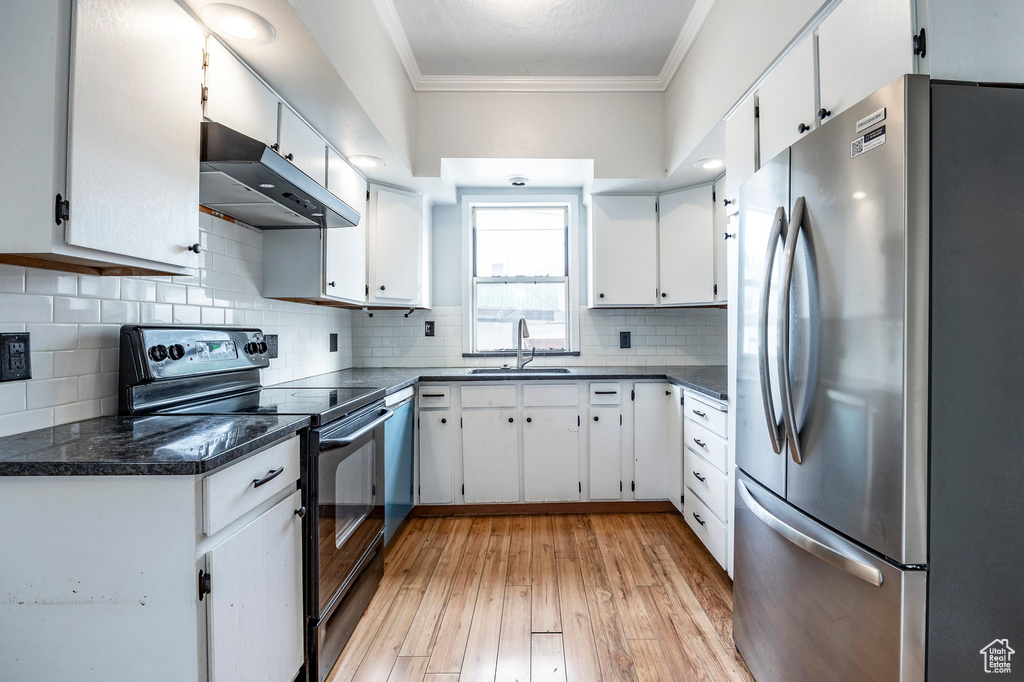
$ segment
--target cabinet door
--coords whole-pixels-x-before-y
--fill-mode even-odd
[[[247,682],[253,680],[292,680],[303,663],[302,561],[301,521],[295,512],[301,505],[301,491],[292,494],[209,552],[206,565],[212,577],[212,590],[207,599],[210,682]]]
[[[667,456],[667,475],[668,495],[669,499],[681,513],[683,509],[682,499],[683,491],[683,464],[685,452],[683,441],[684,418],[683,413],[683,389],[678,386],[671,386],[671,402],[668,419]]]
[[[367,180],[348,164],[343,157],[332,149],[327,148],[327,189],[347,204],[361,213],[360,225],[365,219],[365,212],[367,200]]]
[[[523,432],[524,499],[528,502],[579,500],[580,489],[579,466],[579,414],[577,408],[533,409],[524,411]]]
[[[481,409],[463,411],[462,416],[462,436],[465,492],[464,499],[466,503],[519,502],[519,425],[516,411],[508,409],[502,410]]]
[[[590,499],[612,500],[621,498],[621,424],[620,409],[617,405],[606,407],[592,407],[590,412],[589,431]]]
[[[278,142],[278,98],[215,38],[211,36],[207,40],[208,63],[205,72],[205,83],[207,90],[207,99],[204,105],[204,116],[208,119],[217,122],[270,146]]]
[[[597,196],[592,197],[592,230],[593,304],[597,306],[641,306],[654,305],[657,300],[657,229],[656,198],[652,196]]]
[[[734,113],[726,120],[726,177],[725,200],[729,215],[737,213],[739,209],[738,203],[739,187],[755,173],[757,152],[756,145],[756,132],[757,124],[755,95],[750,95],[742,102]]]
[[[453,428],[450,410],[425,410],[420,412],[419,421],[419,501],[424,504],[451,504],[453,500]]]
[[[734,244],[736,240],[729,231],[729,220],[727,208],[723,205],[724,183],[716,183],[716,194],[717,200],[714,207],[714,230],[715,270],[715,299],[717,303],[724,303],[728,301],[728,253],[730,242]]]
[[[659,383],[637,383],[635,387],[634,417],[635,499],[668,499],[667,468],[668,449],[669,421],[672,404],[672,396],[671,385]]]
[[[667,305],[682,305],[714,302],[715,266],[713,187],[708,185],[662,195],[660,201],[659,253],[660,269],[660,303]]]
[[[760,157],[766,163],[810,130],[816,121],[815,100],[815,85],[813,37],[806,37],[766,76],[758,90],[758,122]]]
[[[370,290],[370,301],[417,304],[420,298],[423,236],[422,196],[392,191],[375,187],[371,192],[370,245],[370,256],[372,263]]]
[[[286,106],[282,106],[280,110],[280,153],[295,166],[321,185],[326,185],[326,144],[320,135],[311,128]]]
[[[175,3],[162,0],[79,0],[75,7],[69,123],[68,184],[71,217],[66,224],[65,239],[70,244],[177,266],[197,267],[196,255],[186,249],[198,241],[199,162],[203,36],[200,26]]]
[[[915,72],[915,58],[912,51],[913,19],[913,3],[908,0],[843,0],[818,27],[818,55],[820,86],[820,105],[834,116],[902,75]]]

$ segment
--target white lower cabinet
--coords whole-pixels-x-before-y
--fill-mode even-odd
[[[498,409],[473,409],[463,411],[461,416],[462,424],[464,499],[466,503],[518,502],[520,498],[519,449],[519,438],[518,411],[514,408]]]
[[[582,486],[579,471],[579,451],[580,417],[577,408],[525,408],[523,425],[524,497],[526,502],[557,501],[579,501]]]
[[[589,431],[589,460],[590,472],[589,477],[590,499],[603,500],[616,500],[621,498],[622,494],[621,461],[622,457],[622,431],[620,405],[610,406],[591,406],[588,423]]]
[[[672,402],[669,411],[667,449],[667,476],[668,498],[681,513],[683,509],[683,483],[684,475],[683,464],[685,448],[683,442],[683,402],[683,389],[678,386],[671,386]]]
[[[301,492],[297,490],[207,553],[207,569],[217,582],[208,597],[209,651],[210,682],[291,681],[303,662],[303,608],[301,520],[294,512],[301,506]]]
[[[419,442],[419,502],[423,504],[453,504],[453,446],[453,425],[450,409],[422,409],[419,414],[418,420]]]
[[[672,405],[672,388],[670,384],[662,383],[637,383],[634,388],[635,392],[634,413],[634,465],[635,499],[640,500],[663,500],[668,498],[668,445],[670,416]]]
[[[683,512],[687,522],[722,567],[729,570],[733,532],[731,521],[732,491],[734,484],[734,459],[727,439],[729,415],[725,404],[705,396],[686,390],[683,407],[684,423],[683,440],[685,453],[683,467]]]

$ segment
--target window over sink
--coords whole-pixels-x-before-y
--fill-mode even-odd
[[[518,322],[522,316],[526,319],[530,335],[523,345],[538,352],[568,353],[573,351],[575,301],[576,289],[572,280],[575,231],[570,228],[576,214],[569,202],[549,202],[538,196],[538,202],[472,204],[468,208],[469,286],[465,302],[469,342],[464,350],[470,354],[515,352]]]

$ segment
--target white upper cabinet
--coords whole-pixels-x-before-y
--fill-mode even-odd
[[[716,303],[727,303],[729,290],[728,262],[729,244],[731,240],[735,244],[735,236],[729,232],[729,216],[721,196],[724,192],[719,193],[718,188],[724,186],[725,182],[719,182],[715,185],[717,198],[714,211],[715,278],[716,286],[715,291]]]
[[[814,127],[816,121],[815,100],[815,85],[813,37],[809,36],[798,43],[793,49],[766,77],[758,89],[760,158],[765,164]]]
[[[830,113],[823,118],[824,122],[902,75],[915,72],[916,67],[912,39],[915,29],[913,18],[913,3],[908,0],[844,0],[822,22],[818,28],[818,50],[821,108]]]
[[[322,185],[326,187],[327,165],[326,153],[327,147],[322,137],[311,128],[288,107],[282,106],[280,110],[280,130],[279,153],[307,175]]]
[[[368,215],[369,265],[369,302],[374,303],[417,306],[422,301],[424,294],[423,267],[424,231],[423,198],[419,195],[371,185]]]
[[[659,219],[660,303],[668,305],[677,305],[711,303],[715,302],[715,263],[713,186],[707,185],[660,195]]]
[[[722,200],[729,216],[739,211],[738,203],[739,187],[756,171],[757,145],[756,97],[752,94],[743,100],[726,122],[726,186],[724,190],[726,196]]]
[[[592,265],[591,303],[595,306],[654,306],[657,302],[657,227],[656,196],[628,196],[595,195],[592,201],[591,233]]]
[[[279,101],[276,95],[269,89],[213,36],[207,38],[207,64],[205,72],[206,100],[204,106],[204,115],[207,119],[221,124],[270,146],[278,143],[278,131]]]
[[[360,212],[361,217],[357,226],[350,228],[324,230],[324,296],[350,303],[362,303],[366,300],[365,290],[367,283],[367,217],[366,180],[333,150],[328,148],[327,189]]]
[[[360,225],[365,219],[367,196],[367,180],[357,171],[339,154],[329,147],[327,153],[327,181],[326,188],[337,197],[361,213]]]

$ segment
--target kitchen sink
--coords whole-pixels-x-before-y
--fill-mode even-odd
[[[525,368],[521,369],[507,367],[502,368],[479,368],[470,370],[469,374],[564,374],[568,374],[572,371],[568,368],[550,367]]]

